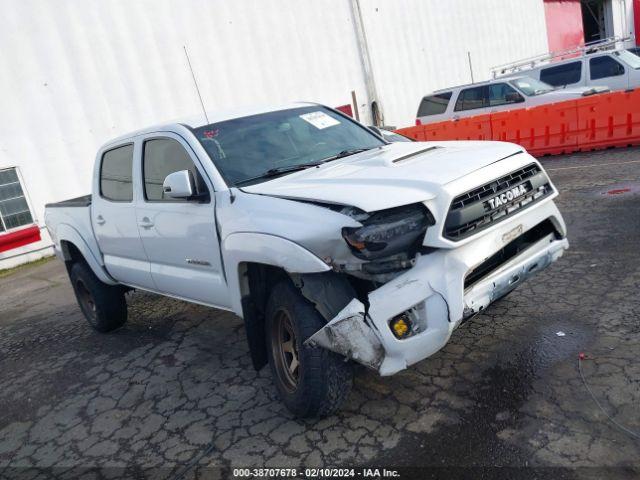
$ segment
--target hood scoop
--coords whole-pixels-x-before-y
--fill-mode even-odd
[[[392,163],[400,163],[406,161],[424,153],[438,149],[444,148],[440,146],[431,146],[426,148],[425,148],[397,158],[393,160],[392,159]]]

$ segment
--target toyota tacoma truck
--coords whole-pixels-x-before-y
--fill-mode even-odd
[[[80,308],[90,325],[101,333],[122,327],[127,318],[126,291],[138,289],[233,312],[243,320],[253,365],[257,370],[269,364],[279,397],[296,416],[324,416],[336,411],[349,393],[355,361],[383,375],[392,375],[436,353],[446,344],[455,328],[558,259],[568,247],[565,224],[553,200],[559,194],[540,164],[519,145],[499,142],[389,142],[341,112],[314,103],[298,103],[271,108],[211,114],[207,118],[147,128],[110,141],[97,152],[91,195],[47,205],[45,219],[58,256],[66,265]]]

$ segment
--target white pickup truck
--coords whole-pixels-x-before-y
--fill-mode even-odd
[[[216,115],[209,118],[148,128],[113,140],[97,151],[92,195],[46,206],[45,220],[58,256],[65,262],[82,312],[93,327],[103,333],[121,327],[127,319],[126,290],[141,289],[233,312],[244,320],[252,361],[257,370],[269,363],[280,399],[298,416],[323,416],[335,411],[350,391],[353,360],[388,376],[434,354],[446,344],[454,329],[560,257],[568,247],[565,224],[553,200],[558,194],[540,164],[518,145],[496,142],[388,142],[371,130],[339,112],[317,104],[303,103]]]

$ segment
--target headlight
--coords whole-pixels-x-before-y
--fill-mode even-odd
[[[414,204],[375,212],[362,221],[363,227],[346,227],[342,228],[342,234],[352,251],[357,257],[370,260],[385,257],[406,251],[418,245],[424,236],[428,226],[435,223],[432,214],[421,204]]]

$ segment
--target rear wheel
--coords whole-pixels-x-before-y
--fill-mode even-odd
[[[327,323],[316,310],[289,281],[282,281],[272,289],[267,305],[266,312],[269,362],[275,385],[280,398],[290,411],[299,417],[313,417],[330,415],[338,409],[346,398],[351,388],[353,376],[352,365],[342,357],[321,347],[304,346],[304,341]]]
[[[110,332],[122,326],[127,321],[127,307],[123,288],[119,286],[111,286],[100,281],[89,267],[83,262],[75,262],[70,270],[70,278],[80,309],[91,326],[99,332]]]

